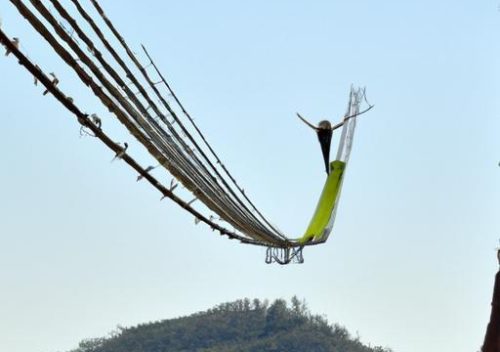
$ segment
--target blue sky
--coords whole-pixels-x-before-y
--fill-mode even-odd
[[[42,90],[11,56],[0,60],[2,120],[0,191],[0,351],[67,351],[84,338],[105,335],[119,325],[126,326],[193,313],[222,302],[245,297],[288,298],[294,295],[307,300],[311,310],[345,326],[368,344],[388,346],[399,352],[475,351],[481,345],[488,318],[499,235],[500,159],[499,41],[500,15],[497,2],[457,1],[423,2],[372,1],[194,1],[170,2],[149,0],[144,2],[117,2],[101,4],[137,53],[144,42],[225,163],[264,213],[293,238],[300,235],[308,223],[324,180],[321,154],[315,135],[294,117],[297,110],[315,122],[325,118],[337,121],[344,112],[350,84],[366,86],[375,109],[360,119],[334,231],[327,244],[305,250],[305,265],[281,267],[264,265],[264,250],[219,238],[172,203],[164,200],[146,183],[135,183],[136,175],[123,163],[110,163],[112,153],[92,138],[80,138],[77,122],[50,96],[42,97]],[[119,141],[133,140],[106,112],[7,1],[0,2],[3,31],[21,38],[22,49],[46,70],[58,72],[62,86],[85,111],[100,113],[106,130]],[[146,163],[150,161],[140,145],[131,142],[130,152]],[[81,1],[90,10],[89,1]]]

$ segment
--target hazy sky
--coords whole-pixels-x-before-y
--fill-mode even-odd
[[[360,119],[334,231],[327,244],[304,250],[305,264],[282,267],[264,264],[264,250],[218,237],[203,225],[195,226],[192,217],[154,191],[122,162],[109,163],[114,155],[94,138],[81,138],[76,120],[50,96],[45,96],[12,56],[0,57],[2,118],[0,194],[0,350],[12,352],[52,352],[69,350],[83,338],[102,336],[116,328],[193,313],[236,298],[290,298],[293,294],[308,301],[311,310],[345,326],[366,343],[390,347],[399,352],[468,352],[480,349],[490,309],[500,222],[498,204],[500,197],[500,84],[500,15],[496,1],[263,1],[148,1],[102,1],[103,6],[138,55],[140,42],[146,44],[190,112],[248,194],[273,222],[293,237],[301,236],[310,218],[325,178],[319,145],[314,134],[294,117],[297,110],[315,122],[326,117],[336,122],[344,112],[350,84],[366,86],[375,109]],[[47,72],[54,71],[61,77],[61,85],[84,111],[100,113],[106,130],[119,141],[133,141],[69,71],[7,0],[0,0],[2,27],[8,35],[21,37],[22,49]],[[130,152],[146,163],[150,162],[140,145],[132,142]],[[74,12],[69,0],[61,2]],[[154,174],[168,182],[158,169]],[[88,0],[80,2],[91,11]]]

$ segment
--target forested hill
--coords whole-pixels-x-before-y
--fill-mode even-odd
[[[277,300],[270,304],[266,301],[252,300],[246,299],[220,305],[210,310],[185,317],[144,324],[129,328],[120,328],[108,337],[84,340],[74,352],[221,352],[366,352],[387,352],[391,350],[378,347],[369,347],[363,344],[356,338],[352,338],[346,329],[338,325],[330,326],[324,317],[310,314],[305,304],[293,297],[290,304],[283,300]]]

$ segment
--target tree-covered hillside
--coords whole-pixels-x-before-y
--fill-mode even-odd
[[[266,301],[252,300],[246,299],[220,305],[210,310],[185,317],[144,324],[129,328],[121,328],[110,337],[84,340],[74,352],[201,352],[351,352],[387,352],[391,350],[378,347],[369,347],[363,344],[356,338],[352,338],[346,329],[338,325],[330,326],[324,317],[310,314],[305,304],[293,297],[289,306],[285,300],[277,300],[270,304]]]

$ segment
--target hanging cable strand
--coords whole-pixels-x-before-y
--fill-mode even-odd
[[[138,101],[131,91],[127,91],[127,95],[130,100],[138,107],[143,116],[147,118],[148,122],[152,120],[147,115],[144,108]],[[120,84],[122,83],[118,75],[111,69],[107,63],[100,59],[100,62],[108,73]],[[90,65],[87,57],[84,62],[91,70],[97,77],[101,82],[103,81],[102,76],[98,73],[97,73],[99,69],[96,70],[95,66]],[[43,11],[43,8],[40,2],[36,1],[31,1],[34,3],[38,10]],[[156,131],[160,134],[160,138],[163,137],[168,139],[169,135],[165,135],[161,129],[157,128]],[[67,37],[62,40],[65,40],[75,51],[75,46],[69,41]],[[143,128],[151,133],[154,133],[155,131],[147,127]],[[50,22],[54,25],[55,21],[51,18],[48,18]],[[80,58],[82,56],[81,52],[76,51]],[[116,97],[115,93],[111,91],[112,94]],[[154,134],[151,139],[155,140]],[[90,46],[94,46],[92,44],[88,43]],[[104,83],[107,88],[106,81]],[[144,123],[140,126],[144,127]],[[44,14],[42,11],[42,16]],[[93,50],[94,54],[96,52]],[[98,55],[99,59],[101,57]]]
[[[280,236],[284,236],[281,231],[268,221],[268,220],[255,205],[247,195],[242,187],[240,186],[210,145],[203,134],[194,121],[194,120],[188,113],[177,97],[175,93],[170,86],[148,52],[144,45],[141,45],[152,66],[161,79],[159,83],[163,83],[167,87],[170,96],[172,96],[182,112],[190,122],[199,136],[214,158],[215,160],[215,164],[220,167],[233,184],[235,188],[239,191],[250,206],[264,222],[271,229]],[[220,173],[212,163],[212,166],[219,176]],[[232,187],[228,185],[228,188],[232,189]]]
[[[53,85],[51,78],[42,71],[39,66],[31,62],[20,50],[10,43],[10,40],[0,27],[0,42],[10,50],[17,59],[19,64],[32,74],[51,94],[65,108],[75,116],[79,124],[91,130],[94,135],[105,145],[116,154],[123,150],[122,146],[115,142],[98,126],[92,122],[91,118],[80,110],[68,96],[61,91],[58,87]],[[170,199],[191,214],[221,234],[227,236],[232,239],[236,239],[244,243],[265,246],[266,244],[259,241],[255,241],[221,226],[197,211],[163,185],[128,154],[124,154],[122,160],[138,173],[164,196]]]
[[[155,126],[152,130],[151,122],[135,110],[121,95],[114,86],[107,81],[96,66],[69,37],[63,29],[59,28],[56,21],[52,19],[50,13],[44,13],[44,9],[39,1],[32,0],[32,4],[45,15],[47,20],[52,23],[56,31],[73,49],[81,62],[91,69],[101,82],[106,90],[119,102],[123,109],[118,111],[115,102],[103,92],[78,64],[72,57],[54,38],[35,16],[18,0],[11,0],[20,11],[59,54],[78,74],[84,83],[91,86],[93,91],[110,111],[114,111],[118,118],[135,121],[145,135],[140,142],[145,145],[149,143],[149,148],[155,148],[157,153],[161,153],[164,160],[157,159],[161,164],[171,166],[170,172],[184,184],[211,209],[227,219],[238,229],[252,238],[274,245],[280,245],[279,241],[270,236],[254,225],[243,219],[237,214],[229,212],[226,203],[214,200],[218,195],[208,194],[202,180],[192,178],[197,175],[196,169],[189,169],[189,165],[181,164],[175,165],[182,153],[172,154],[170,159],[166,159],[154,143],[161,137],[161,131]],[[152,156],[157,157],[153,151]],[[130,123],[125,126],[130,128]],[[157,134],[152,134],[156,130]]]
[[[144,109],[140,109],[143,111],[141,111],[144,115],[144,112],[145,114]],[[97,51],[94,52],[97,53]],[[99,55],[96,56],[99,57]],[[89,43],[88,42],[88,44],[89,44]],[[91,47],[91,44],[90,45]]]
[[[146,71],[138,61],[133,53],[128,46],[123,38],[118,32],[114,26],[104,13],[104,12],[95,1],[94,4],[112,32],[122,45],[129,56],[143,75],[150,86],[155,92],[157,96],[173,117],[175,122],[177,122],[183,132],[193,144],[205,160],[223,183],[226,188],[243,206],[245,204],[237,197],[232,189],[218,171],[192,136],[179,119],[177,115],[159,92],[150,78]],[[94,29],[105,45],[107,42],[102,34],[98,32],[98,28],[92,20],[75,0],[72,0],[75,5],[82,15]],[[272,227],[271,228],[275,234],[279,236],[283,239],[287,238],[279,231]],[[117,54],[112,52],[115,57],[119,56]],[[152,61],[149,65],[155,65]],[[110,49],[109,43],[106,48]],[[248,212],[249,209],[245,207]],[[253,216],[251,212],[248,213]]]
[[[176,114],[158,91],[151,79],[140,63],[137,60],[134,54],[130,49],[121,35],[120,35],[111,22],[105,15],[103,11],[96,2],[93,2],[94,5],[118,40],[122,45],[129,56],[139,70],[140,70],[144,77],[148,82],[150,86],[155,92],[174,119],[182,129],[183,133],[187,136],[210,166],[216,173],[219,178],[233,196],[240,201],[240,204],[244,204],[235,194],[232,189],[210,161],[204,152],[193,138],[189,132],[178,118]],[[284,239],[286,238],[278,231],[274,229],[273,231],[279,236]],[[150,63],[151,66],[154,63]],[[248,210],[245,205],[246,210]],[[250,212],[252,216],[254,215]]]
[[[149,137],[134,124],[130,120],[132,119],[143,128],[147,125],[147,121],[131,107],[131,105],[117,92],[115,87],[109,84],[102,76],[99,71],[78,47],[73,48],[80,54],[79,59],[94,68],[95,74],[101,78],[101,82],[110,93],[119,101],[122,106],[123,110],[117,106],[113,100],[108,96],[78,64],[74,58],[58,43],[45,27],[21,1],[17,0],[11,0],[18,10],[49,43],[65,62],[76,71],[80,78],[86,85],[90,86],[94,93],[109,110],[114,112],[118,118],[129,130],[148,150],[162,165],[167,164],[172,164],[158,148],[151,141]],[[191,181],[181,170],[173,168],[169,171],[184,184],[189,185],[195,190],[199,189]],[[200,189],[197,195],[212,210],[220,212],[224,214],[225,209],[221,209],[208,197],[203,194]],[[237,223],[236,227],[251,235],[255,239],[262,240],[258,235],[253,234],[253,228]],[[64,36],[68,34],[59,28],[60,35]]]
[[[228,171],[225,166],[220,160],[204,137],[198,132],[212,154],[215,158],[216,162],[224,171],[236,188],[243,196],[250,206],[257,214],[260,218],[274,233],[283,238],[286,239],[283,233],[268,221],[262,214],[254,204],[247,196],[242,188],[238,185],[236,181]],[[234,192],[232,188],[210,160],[201,147],[196,143],[197,148],[210,165],[219,178],[233,195],[238,198],[247,211],[251,211],[240,199]],[[188,115],[183,107],[178,100],[173,91],[169,90],[171,94],[183,112],[184,115],[188,117],[195,129],[195,130],[199,131],[198,127],[194,124],[194,120]],[[161,83],[168,85],[144,46],[142,44],[142,47],[149,59],[151,64],[161,78]],[[151,81],[146,72],[143,73],[153,89],[160,98],[165,106],[170,106],[163,98],[160,93]],[[184,125],[179,120],[179,124],[186,133],[190,139],[194,141],[194,139],[190,133],[186,129]],[[178,122],[177,116],[174,115],[177,120]],[[170,107],[167,108],[171,111]]]
[[[176,137],[182,145],[183,149],[187,150],[190,155],[192,156],[191,148],[185,144],[183,140],[176,133],[164,115],[160,111],[130,70],[116,52],[111,46],[95,23],[81,6],[79,3],[74,1],[75,6],[82,16],[89,23],[110,53],[126,73],[128,78],[136,85],[143,96],[146,99],[149,106],[147,110],[151,107],[154,111],[167,126],[169,129]],[[55,0],[51,0],[64,18],[73,25],[76,31],[89,47],[93,47],[97,58],[101,58],[101,54],[80,29],[76,23]],[[208,179],[211,180],[216,181],[214,177],[210,174],[201,161],[195,158],[195,160],[205,173]],[[146,73],[146,76],[152,89],[156,89],[152,83]],[[145,71],[139,64],[138,67],[141,72],[145,73]],[[246,212],[243,216],[251,216],[251,212]],[[192,138],[191,140],[196,148],[196,142]],[[233,202],[232,198],[225,201]],[[171,111],[171,116],[176,114]],[[124,89],[128,88],[125,85]]]
[[[151,64],[159,76],[162,82],[168,90],[171,96],[172,96],[184,115],[185,115],[202,140],[205,145],[215,159],[217,164],[221,167],[224,172],[251,207],[270,228],[276,233],[282,235],[281,231],[271,224],[268,220],[255,205],[251,200],[246,194],[243,188],[238,184],[236,180],[222,162],[214,150],[208,142],[206,138],[197,125],[194,120],[184,107],[177,97],[175,93],[155,63],[147,50],[143,44],[142,46],[143,50],[150,61]]]
[[[131,59],[136,65],[164,105],[172,115],[183,131],[199,151],[229,191],[236,197],[232,189],[218,171],[185,127],[159,92],[150,78],[126,43],[124,39],[107,16],[97,0],[90,0],[108,27],[124,48]],[[221,161],[213,149],[208,143],[206,139],[177,97],[161,73],[144,46],[142,46],[150,62],[161,79],[183,113],[191,123],[204,143],[231,181],[249,204],[272,231],[281,238],[286,240],[286,237],[267,220],[248,197]],[[77,0],[72,0],[74,4]],[[237,197],[238,201],[241,198]]]
[[[118,75],[103,58],[101,54],[90,40],[80,29],[76,24],[76,23],[58,3],[54,2],[55,7],[65,20],[69,22],[80,37],[87,45],[88,47],[93,48],[94,55],[105,70],[117,83],[120,86],[122,86],[127,95],[140,111],[142,115],[148,117],[148,120],[154,125],[157,123],[149,116],[146,108],[139,102],[137,98],[124,83]],[[206,177],[197,180],[197,182],[201,183],[205,182],[205,186],[201,189],[211,186],[206,184],[206,182],[211,179]],[[43,11],[43,8],[39,1],[31,0],[40,11]],[[214,190],[213,197],[217,197],[222,194],[225,197],[225,193]],[[182,154],[182,150],[189,148],[185,145],[181,145],[181,148],[177,151]],[[232,200],[225,198],[218,201],[225,203]],[[156,130],[161,134],[164,133],[162,129],[156,126]],[[57,22],[53,19],[49,18],[49,22],[54,24]],[[191,174],[195,174],[199,168],[195,168]],[[67,42],[72,38],[64,38]],[[181,139],[177,134],[177,140]],[[47,13],[42,12],[42,16]],[[157,113],[162,114],[157,109]],[[149,99],[148,104],[152,103]],[[85,59],[84,63],[88,63]],[[133,74],[129,73],[129,77]],[[171,132],[175,134],[175,130]],[[74,42],[72,46],[74,48]],[[91,68],[93,72],[95,70]],[[235,210],[239,212],[239,209]],[[240,227],[242,226],[240,221]],[[145,94],[146,98],[147,94]]]
[[[143,73],[150,84],[151,89],[155,89],[154,85],[153,84],[147,75],[146,71],[144,69],[137,61],[133,55],[130,50],[128,52],[131,57],[140,71]],[[148,94],[142,94],[148,99],[148,103],[154,108],[156,108],[155,104],[151,100],[147,95]],[[86,17],[82,10],[80,6],[79,10],[86,19],[92,21],[90,17],[87,15]],[[117,55],[112,48],[111,48],[108,43],[107,48],[112,50],[111,51],[112,53],[116,59]],[[175,119],[176,117],[175,112],[172,111],[169,106],[166,107],[171,110],[170,111],[170,115],[173,115]],[[162,119],[167,125],[170,129],[171,128],[171,124],[167,121],[164,120],[166,119]],[[123,67],[126,71],[128,76],[130,76],[130,72],[127,67]],[[101,41],[107,42],[101,33]],[[96,27],[95,23],[91,23],[91,27],[93,24],[94,30]],[[248,212],[246,216],[253,216],[252,214]],[[196,143],[195,141],[191,139],[194,143],[196,149]],[[139,86],[140,90],[142,90],[138,83],[135,85]],[[132,75],[132,79],[134,80],[136,78]],[[184,132],[188,132],[184,129],[183,134]],[[161,112],[159,115],[161,116]],[[214,177],[210,175],[212,178]]]

